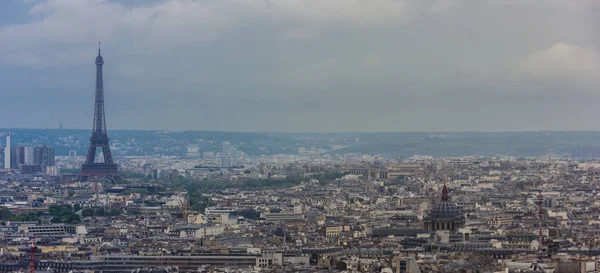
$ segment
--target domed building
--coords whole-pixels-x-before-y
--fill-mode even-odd
[[[448,190],[445,184],[443,185],[442,193],[441,202],[434,205],[429,214],[424,217],[423,221],[424,225],[424,229],[428,232],[433,232],[439,230],[446,230],[455,231],[465,226],[465,219],[461,209],[457,206],[451,202],[448,194]]]

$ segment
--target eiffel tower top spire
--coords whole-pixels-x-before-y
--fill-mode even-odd
[[[105,117],[104,104],[104,97],[103,78],[102,67],[104,63],[103,58],[100,54],[100,49],[99,47],[98,55],[95,62],[96,66],[96,85],[94,110],[93,133],[92,137],[100,137],[107,138]]]
[[[103,59],[101,55],[100,44],[100,42],[98,42],[98,55],[96,59],[96,63],[97,67],[99,64],[100,66],[104,64]]]

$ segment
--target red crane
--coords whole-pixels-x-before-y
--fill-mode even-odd
[[[35,250],[36,248],[34,242],[32,242],[30,250],[30,266],[29,264],[30,273],[35,273],[35,265],[36,261],[35,256]]]
[[[542,191],[539,191],[538,198],[538,217],[539,223],[538,221],[539,235],[539,244],[538,248],[539,258],[538,258],[540,263],[542,259],[543,234],[542,230],[543,214],[543,210],[542,206],[543,204],[543,200]]]

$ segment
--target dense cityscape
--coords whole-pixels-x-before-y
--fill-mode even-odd
[[[94,0],[0,1],[0,145],[0,272],[59,273],[172,273],[179,272],[228,273],[341,272],[408,273],[600,273],[600,132],[596,123],[600,69],[597,33],[600,4],[597,0],[490,1],[336,0],[311,1],[297,0]],[[97,49],[88,50],[96,40],[102,40]]]
[[[27,270],[33,256],[36,268],[58,272],[85,271],[120,272],[140,270],[223,272],[354,272],[594,272],[598,255],[599,209],[596,199],[600,165],[598,161],[555,157],[521,158],[503,156],[489,157],[475,156],[434,158],[430,156],[416,156],[400,159],[366,155],[295,154],[251,157],[224,140],[218,152],[201,153],[194,147],[187,147],[187,156],[154,156],[116,157],[120,180],[92,179],[85,182],[78,181],[79,169],[85,162],[84,155],[54,156],[49,146],[22,147],[14,145],[10,166],[0,174],[2,210],[2,271]],[[44,149],[51,151],[46,153],[35,152]]]
[[[2,158],[4,167],[0,173],[1,271],[102,272],[406,272],[596,272],[597,257],[600,253],[600,205],[596,201],[600,172],[600,161],[548,155],[540,157],[487,156],[439,157],[420,155],[401,158],[387,156],[337,152],[345,147],[337,144],[325,149],[314,146],[297,148],[297,153],[250,156],[227,140],[222,141],[216,151],[202,151],[197,144],[186,143],[184,155],[161,155],[137,156],[113,155],[113,151],[127,146],[110,146],[104,111],[103,58],[99,50],[96,60],[97,72],[93,127],[87,154],[81,157],[76,150],[69,150],[67,155],[56,156],[53,147],[39,143],[35,146],[13,145],[10,131],[6,132]]]

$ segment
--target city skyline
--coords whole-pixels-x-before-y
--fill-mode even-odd
[[[133,272],[140,273],[227,272],[250,273],[268,272],[489,273],[600,273],[600,121],[600,5],[598,0],[0,0],[0,153],[0,272]]]
[[[8,102],[0,108],[0,115],[14,117],[0,121],[0,128],[57,128],[61,120],[65,128],[87,129],[92,119],[94,68],[88,61],[94,57],[97,40],[102,41],[106,64],[108,129],[185,130],[256,132],[519,131],[558,130],[600,130],[600,124],[593,119],[599,114],[600,60],[598,31],[600,8],[599,1],[430,1],[353,1],[349,2],[293,1],[268,5],[262,0],[240,1],[10,1],[4,2],[0,14],[0,43],[7,46],[0,49],[0,90]]]

